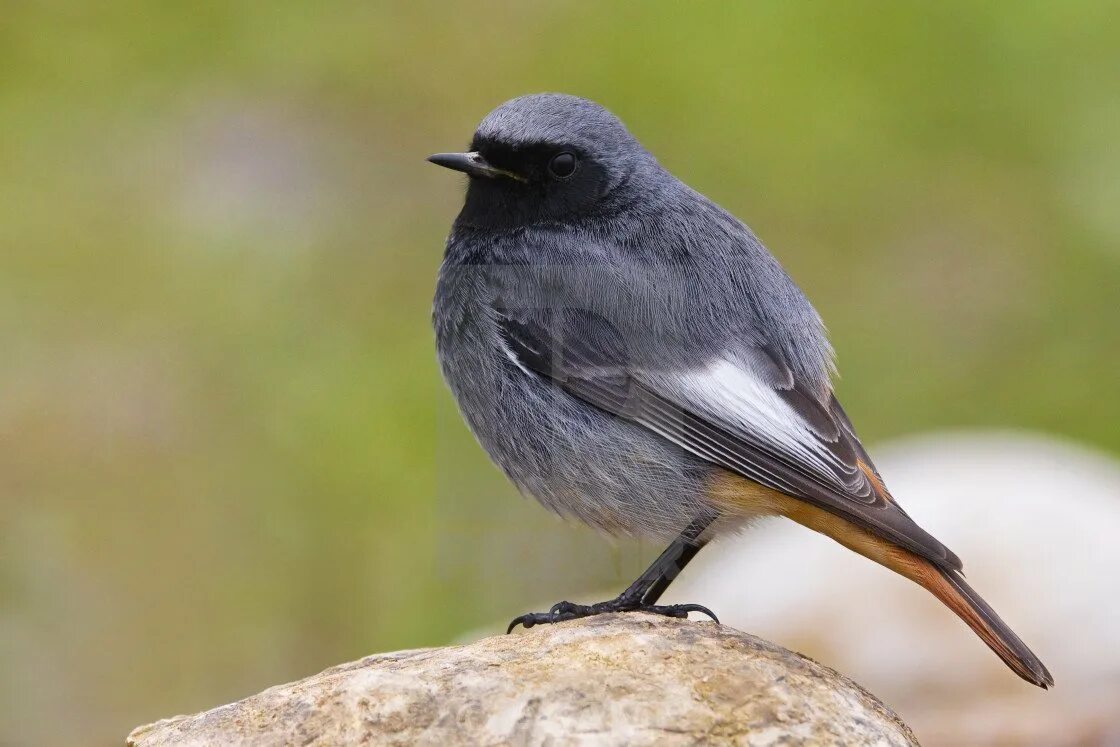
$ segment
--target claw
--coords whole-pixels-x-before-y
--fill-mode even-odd
[[[507,628],[506,635],[510,634],[515,627],[520,624],[527,630],[542,622],[552,622],[549,619],[541,620],[542,613],[527,613],[513,619],[509,624]]]
[[[566,601],[562,601],[553,605],[547,614],[558,621],[563,615],[576,613],[582,606]]]
[[[719,623],[718,617],[709,609],[703,605],[695,604],[679,604],[675,605],[670,605],[658,608],[647,608],[642,611],[649,611],[674,617],[686,618],[689,612],[697,612],[706,615],[714,622]]]
[[[566,601],[556,603],[545,613],[527,613],[513,619],[507,628],[506,634],[511,633],[514,628],[521,624],[526,629],[539,625],[560,622],[612,612],[642,611],[685,620],[690,612],[697,612],[707,616],[719,624],[719,619],[710,609],[698,604],[654,605],[645,605],[632,599],[620,598],[590,605],[579,605]]]

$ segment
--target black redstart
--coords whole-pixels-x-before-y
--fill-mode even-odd
[[[705,607],[655,604],[682,567],[716,534],[734,530],[760,516],[782,515],[814,530],[922,585],[961,618],[1019,677],[1046,689],[1053,681],[1045,666],[963,579],[958,557],[914,522],[891,496],[831,390],[832,352],[817,312],[746,225],[668,173],[611,112],[589,101],[566,95],[540,93],[502,103],[481,122],[466,153],[433,154],[429,161],[470,175],[465,203],[452,228],[438,280],[433,315],[441,370],[469,426],[487,452],[517,486],[549,508],[612,533],[675,538],[661,556],[618,598],[590,606],[560,602],[548,612],[524,614],[510,623],[527,627],[606,612],[640,610],[681,617]]]

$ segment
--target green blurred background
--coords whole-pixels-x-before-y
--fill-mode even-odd
[[[1120,308],[1120,31],[1114,2],[893,4],[877,2],[638,3],[312,3],[283,0],[268,3],[6,2],[0,22],[0,743],[117,743],[136,723],[214,705],[376,650],[433,645],[568,594],[623,585],[657,547],[602,541],[519,498],[470,439],[437,375],[428,317],[442,242],[461,201],[462,179],[423,163],[428,153],[459,148],[493,105],[518,94],[552,89],[594,98],[614,110],[669,169],[747,221],[779,257],[828,321],[839,356],[841,398],[867,441],[944,426],[1019,426],[1068,435],[1120,455]]]

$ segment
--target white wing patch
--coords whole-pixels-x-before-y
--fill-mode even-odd
[[[864,496],[871,490],[865,478],[854,465],[847,464],[837,457],[821,437],[773,387],[765,382],[750,368],[725,358],[716,360],[700,369],[650,376],[657,390],[712,422],[722,425],[734,433],[746,436],[748,441],[762,444],[792,460],[827,482]]]
[[[502,336],[498,334],[498,344],[508,359],[520,370],[527,375],[534,376],[533,372],[529,370],[508,345]]]

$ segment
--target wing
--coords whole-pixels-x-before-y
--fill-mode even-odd
[[[608,322],[584,310],[559,309],[524,312],[498,309],[499,324],[509,356],[530,375],[543,376],[573,396],[610,413],[643,426],[701,458],[772,489],[821,507],[921,556],[942,568],[961,569],[960,559],[920,527],[890,497],[842,409],[830,392],[825,405],[801,382],[773,349],[759,344],[688,363],[662,367],[631,353],[624,338]]]

